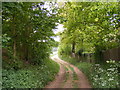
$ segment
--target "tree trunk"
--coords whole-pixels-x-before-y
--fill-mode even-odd
[[[72,53],[75,53],[75,42],[73,42],[72,45]]]
[[[16,26],[14,22],[15,22],[15,16],[13,16],[13,33],[14,37],[13,46],[13,56],[15,61],[16,53],[16,30],[15,32]]]
[[[72,57],[76,58],[75,57],[75,42],[73,42],[72,45]]]
[[[13,52],[14,59],[15,61],[16,53],[16,41],[14,39],[14,44],[13,48],[14,54]]]

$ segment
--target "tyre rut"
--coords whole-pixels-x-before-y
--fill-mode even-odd
[[[73,87],[76,83],[77,85],[76,89],[77,88],[91,88],[91,87],[86,76],[76,67],[73,65],[58,58],[54,58],[52,59],[60,65],[60,69],[58,74],[55,78],[55,80],[49,83],[48,84],[45,88],[75,88]],[[76,73],[78,80],[74,80],[73,77],[73,73],[75,72]],[[66,74],[68,74],[67,80],[65,80]],[[71,70],[70,67],[73,68],[74,71]],[[65,67],[69,70],[67,71],[66,69],[65,71]]]

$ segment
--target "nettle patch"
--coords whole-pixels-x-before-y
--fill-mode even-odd
[[[98,64],[93,65],[92,68],[93,66],[93,72],[92,70],[93,73],[91,75],[91,79],[93,87],[98,88],[119,88],[120,87],[120,83],[119,78],[120,78],[120,74],[118,70],[119,70],[118,67],[120,66],[120,62],[117,62],[110,60],[111,61],[107,61],[106,66],[108,67],[102,67],[102,65]]]

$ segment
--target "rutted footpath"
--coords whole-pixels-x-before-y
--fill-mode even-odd
[[[44,88],[91,88],[90,84],[89,84],[88,80],[84,74],[76,67],[73,65],[69,63],[64,61],[57,57],[58,58],[54,57],[56,58],[52,58],[53,60],[57,62],[60,66],[60,70],[58,74],[56,76],[54,81],[48,83],[48,85]]]

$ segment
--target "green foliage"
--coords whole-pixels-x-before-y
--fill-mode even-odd
[[[44,64],[46,65],[37,66],[33,66],[33,65],[23,69],[21,69],[17,71],[13,69],[8,70],[4,69],[1,71],[3,72],[2,76],[3,80],[3,85],[2,83],[3,88],[43,88],[48,82],[53,80],[56,74],[57,72],[58,74],[59,69],[59,65],[55,62],[51,60],[46,60],[48,61]]]
[[[50,54],[52,46],[54,46],[54,40],[50,37],[55,35],[54,34],[52,30],[53,29],[55,29],[56,25],[56,24],[58,21],[58,19],[56,7],[53,7],[55,3],[54,2],[52,6],[52,3],[47,2],[39,2],[41,3],[33,2],[3,2],[2,5],[2,19],[3,25],[2,23],[3,31],[3,46],[5,46],[9,48],[7,49],[12,48],[10,49],[12,53],[14,58],[17,57],[19,58],[17,59],[28,61],[32,63],[33,64],[40,64],[45,60],[43,59],[49,58],[49,54]],[[48,3],[50,11],[47,8],[43,8],[43,6],[47,3]],[[8,41],[9,37],[10,39],[8,43]],[[6,34],[7,36],[7,37],[5,36]]]
[[[61,40],[60,49],[63,50],[67,48],[64,46],[71,46],[72,49],[73,47],[73,43],[76,43],[74,44],[75,50],[74,48],[75,52],[80,50],[81,48],[87,51],[91,52],[96,53],[98,58],[96,59],[98,60],[100,52],[103,50],[112,49],[110,48],[118,47],[119,45],[119,38],[118,40],[119,35],[118,32],[119,32],[118,28],[120,24],[119,18],[120,20],[119,13],[119,2],[110,2],[106,3],[100,2],[66,2],[64,6],[64,7],[61,8],[60,12],[61,12],[60,16],[66,21],[63,23],[65,30],[61,33],[60,34]]]
[[[66,45],[60,44],[59,46],[58,53],[60,56],[63,55],[67,56],[71,54],[71,46],[70,45]]]
[[[7,37],[7,34],[3,34],[2,37],[2,46],[3,48],[7,48],[7,44],[10,39],[10,37]]]

